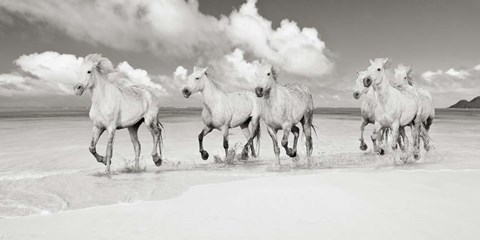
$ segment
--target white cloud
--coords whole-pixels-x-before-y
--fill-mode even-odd
[[[438,70],[434,72],[432,71],[427,71],[422,74],[422,77],[426,80],[430,82],[436,75],[442,74],[442,71],[440,70]]]
[[[214,72],[214,77],[221,83],[223,83],[226,89],[239,89],[237,88],[246,89],[250,89],[255,87],[254,80],[255,82],[255,73],[257,69],[258,65],[258,61],[248,62],[245,58],[245,52],[237,48],[232,52],[226,55],[221,58],[210,61],[209,63],[212,67],[212,72]]]
[[[174,72],[174,78],[178,78],[182,80],[186,80],[188,72],[188,70],[182,66],[178,66]]]
[[[470,73],[468,71],[464,70],[456,70],[452,68],[451,68],[444,73],[447,74],[453,77],[461,79],[465,79],[470,76]]]
[[[197,0],[184,1],[174,0],[155,1],[151,0],[130,1],[126,0],[108,1],[89,1],[75,0],[67,1],[45,0],[40,1],[34,0],[17,1],[13,0],[0,1],[0,6],[12,14],[16,14],[25,17],[28,21],[46,23],[63,31],[70,36],[78,40],[94,44],[100,44],[121,50],[140,51],[150,51],[160,56],[187,57],[194,57],[205,62],[221,59],[230,54],[232,49],[237,48],[257,58],[266,58],[280,66],[285,72],[305,77],[315,78],[330,72],[334,65],[327,55],[328,50],[315,28],[300,28],[295,21],[283,19],[277,29],[272,28],[272,22],[260,15],[256,5],[256,0],[249,0],[227,16],[223,15],[218,18],[199,12],[199,4]]]
[[[78,70],[84,58],[69,54],[62,54],[55,52],[49,51],[45,52],[19,56],[21,57],[14,61],[18,68],[15,72],[0,74],[0,96],[25,95],[69,95],[73,94],[73,87],[77,80]],[[129,84],[144,85],[154,88],[160,95],[168,95],[167,89],[158,83],[158,82],[170,85],[175,82],[172,77],[166,76],[150,76],[146,70],[133,68],[128,62],[121,62],[116,67],[117,71],[124,73],[128,76],[127,80]]]
[[[439,70],[435,71],[427,71],[422,74],[422,79],[425,81],[418,81],[420,86],[424,87],[434,93],[434,96],[443,96],[440,100],[437,97],[437,101],[442,101],[443,106],[450,105],[461,99],[469,99],[479,95],[480,91],[480,70],[477,66],[467,69],[458,70],[451,68],[446,71]]]
[[[313,28],[306,28],[300,29],[296,22],[286,19],[282,20],[279,28],[275,29],[272,28],[272,22],[259,15],[255,0],[251,0],[241,6],[239,10],[231,13],[230,18],[230,24],[227,30],[227,34],[235,46],[243,49],[259,58],[267,58],[288,72],[299,75],[309,77],[317,77],[330,72],[334,64],[327,57],[325,43],[319,38],[317,30]]]

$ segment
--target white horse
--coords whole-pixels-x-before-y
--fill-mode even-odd
[[[314,108],[312,95],[307,87],[301,84],[288,84],[282,85],[277,82],[277,72],[272,65],[262,62],[258,68],[256,74],[256,78],[257,86],[255,90],[257,96],[263,98],[262,113],[262,118],[265,122],[268,128],[268,132],[272,139],[274,150],[276,157],[276,164],[280,165],[280,159],[279,157],[280,151],[277,140],[277,131],[282,129],[284,134],[281,143],[285,150],[287,155],[291,157],[295,157],[297,153],[297,143],[299,135],[299,128],[294,125],[301,122],[306,139],[306,152],[308,157],[312,155],[313,148],[311,132],[313,117],[313,112]],[[294,137],[293,149],[288,147],[288,138],[291,131]]]
[[[413,146],[414,160],[420,159],[419,138],[422,123],[421,120],[422,108],[415,91],[401,90],[392,86],[389,82],[394,81],[394,77],[390,67],[390,61],[387,59],[378,58],[373,61],[369,60],[371,65],[367,68],[367,73],[364,79],[364,86],[368,87],[372,86],[378,102],[374,109],[375,129],[376,136],[374,140],[381,138],[380,130],[383,128],[390,128],[392,131],[392,139],[397,140],[399,135],[399,127],[412,126]],[[392,141],[391,144],[392,149],[396,149],[397,145],[397,141]],[[380,147],[375,150],[380,153]]]
[[[128,128],[135,152],[135,168],[139,171],[139,159],[141,148],[138,138],[137,132],[140,125],[144,122],[151,133],[153,138],[153,149],[151,154],[154,162],[158,167],[162,164],[161,150],[162,126],[158,118],[160,103],[153,90],[143,86],[126,86],[122,83],[129,81],[128,76],[115,71],[110,60],[98,54],[89,54],[85,58],[80,68],[79,79],[79,83],[74,86],[75,94],[80,96],[86,89],[90,91],[92,104],[89,113],[90,118],[93,123],[93,134],[89,150],[93,154],[97,161],[106,165],[106,172],[109,173],[110,169],[114,136],[117,129]],[[96,151],[96,146],[100,137],[105,130],[108,132],[108,143],[105,157],[99,155]]]
[[[356,100],[363,96],[363,100],[361,106],[361,116],[362,120],[360,128],[360,149],[364,151],[367,150],[368,147],[364,140],[364,131],[365,127],[369,124],[375,124],[374,116],[374,112],[378,99],[377,99],[372,86],[366,87],[364,86],[363,79],[366,77],[367,71],[356,71],[357,78],[356,80],[356,84],[354,89],[353,96]],[[401,138],[398,138],[397,142],[402,150],[405,150],[404,142],[408,142],[407,136],[405,134],[404,129],[402,126],[399,130]],[[388,142],[388,129],[383,129],[382,135],[386,142]],[[371,137],[374,149],[377,149],[377,144],[375,140],[375,133],[373,133]],[[380,154],[384,153],[382,148]]]
[[[204,106],[202,113],[202,118],[205,126],[198,136],[199,146],[199,150],[203,160],[207,160],[209,156],[208,152],[203,149],[203,138],[214,129],[219,130],[223,132],[223,145],[225,152],[225,157],[228,157],[228,137],[230,128],[240,127],[247,140],[242,153],[242,158],[245,159],[248,157],[248,148],[250,147],[252,156],[256,157],[257,155],[254,150],[253,141],[257,137],[257,148],[259,148],[260,128],[259,124],[261,111],[261,105],[259,101],[252,92],[246,90],[227,93],[223,91],[217,82],[210,78],[207,72],[208,68],[202,68],[194,67],[193,73],[188,76],[187,84],[182,91],[184,97],[187,98],[192,94],[199,92],[203,95]]]
[[[421,105],[422,109],[421,120],[426,131],[428,132],[432,124],[435,117],[435,110],[433,102],[433,98],[430,92],[424,89],[414,87],[414,81],[412,75],[413,70],[411,66],[399,65],[395,70],[395,80],[394,85],[396,85],[400,88],[406,88],[404,89],[413,88],[417,92]],[[429,141],[429,137],[422,134],[420,135],[424,143],[424,149],[429,151],[430,147]]]

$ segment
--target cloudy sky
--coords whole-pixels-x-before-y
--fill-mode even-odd
[[[90,53],[101,53],[112,60],[117,69],[126,73],[135,81],[156,85],[167,107],[200,106],[200,98],[184,99],[180,93],[186,68],[189,74],[194,65],[203,66],[209,65],[217,80],[223,83],[228,90],[252,87],[251,74],[255,60],[266,58],[280,67],[280,82],[303,82],[313,90],[316,107],[356,107],[360,105],[352,96],[356,69],[366,69],[371,58],[388,57],[396,64],[413,65],[417,84],[433,93],[437,107],[445,107],[461,99],[470,99],[480,94],[480,34],[477,27],[480,22],[480,1],[416,0],[394,1],[368,0],[357,1],[335,0],[310,1],[262,0],[256,1],[218,0],[139,0],[135,1],[119,0],[106,1],[58,0],[0,0],[0,107],[53,106],[57,107],[88,106],[90,98],[74,96],[72,88],[76,80],[76,71],[84,56]]]

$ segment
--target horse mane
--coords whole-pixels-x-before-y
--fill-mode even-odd
[[[272,65],[271,66],[271,70],[273,79],[276,81],[277,81],[279,73],[279,72],[278,68],[277,68]]]
[[[217,82],[215,75],[213,74],[208,70],[205,73],[205,75],[208,79],[214,86],[225,92],[225,91],[222,85],[218,80]]]
[[[92,54],[90,54],[85,57],[84,61],[90,62],[94,65],[96,66],[97,70],[101,73],[105,75],[110,73],[114,72],[113,64],[112,63],[108,58],[104,57],[100,54],[96,53]]]

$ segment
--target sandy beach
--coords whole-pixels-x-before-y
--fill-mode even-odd
[[[293,239],[316,239],[324,237],[334,239],[477,239],[480,233],[476,225],[480,222],[479,191],[480,153],[476,148],[480,143],[479,111],[440,111],[431,131],[434,150],[422,154],[422,160],[412,164],[394,164],[390,155],[376,156],[370,149],[363,152],[358,149],[359,119],[354,110],[327,110],[315,115],[318,137],[314,138],[314,156],[312,165],[309,169],[304,158],[304,141],[299,142],[300,157],[293,160],[282,155],[282,168],[276,169],[269,164],[274,157],[270,139],[263,128],[261,157],[244,162],[235,160],[233,164],[215,162],[215,158],[223,158],[221,133],[213,132],[205,138],[205,147],[211,154],[210,160],[202,161],[198,153],[196,136],[203,126],[197,111],[179,114],[165,113],[165,164],[159,168],[154,165],[149,156],[151,146],[149,134],[143,126],[140,133],[143,173],[131,173],[133,151],[127,131],[120,131],[115,141],[112,175],[104,175],[104,167],[96,162],[87,149],[90,136],[89,118],[81,114],[47,114],[48,116],[19,116],[1,119],[0,190],[0,239],[209,239]],[[232,146],[241,146],[245,141],[240,131],[235,129],[230,137]],[[99,145],[99,152],[104,152],[104,140]],[[371,125],[366,132],[370,135]]]

